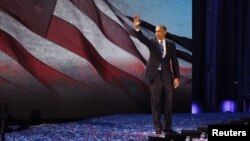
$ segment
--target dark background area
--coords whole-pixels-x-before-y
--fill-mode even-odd
[[[249,56],[250,50],[250,2],[246,0],[207,0],[203,1],[197,0],[193,0],[193,43],[194,47],[193,56],[193,100],[200,104],[203,112],[213,112],[220,111],[220,107],[223,101],[228,100],[236,101],[236,111],[247,111],[247,103],[249,102],[250,88],[250,60]]]

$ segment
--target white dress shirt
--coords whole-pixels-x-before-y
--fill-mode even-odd
[[[158,41],[160,45],[161,41],[162,41],[163,49],[163,57],[162,57],[163,59],[166,55],[166,39],[162,40],[159,40]]]
[[[163,57],[162,57],[163,59],[166,55],[166,51],[167,53],[166,48],[166,39],[162,40],[158,40],[158,41],[160,45],[162,41],[163,51]],[[161,70],[161,63],[158,68],[158,70]]]

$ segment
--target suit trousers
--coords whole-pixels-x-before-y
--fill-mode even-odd
[[[171,128],[172,122],[172,109],[173,97],[174,89],[173,82],[170,82],[171,78],[170,80],[163,84],[162,77],[162,71],[160,70],[159,69],[154,79],[150,81],[151,100],[151,107],[153,118],[153,120],[154,126],[156,130],[160,130],[164,129]],[[165,115],[164,116],[163,124],[162,126],[161,118],[161,114]]]

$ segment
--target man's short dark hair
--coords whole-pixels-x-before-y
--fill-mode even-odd
[[[160,24],[156,26],[159,27],[165,30],[166,32],[167,30],[167,29],[165,25]]]

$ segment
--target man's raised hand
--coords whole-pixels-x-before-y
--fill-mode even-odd
[[[133,18],[134,23],[134,27],[135,29],[139,29],[139,28],[141,21],[138,15],[135,15]]]

